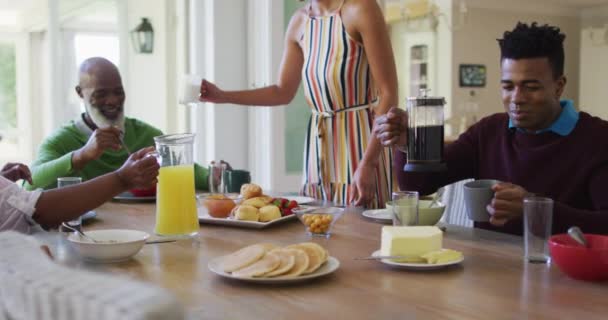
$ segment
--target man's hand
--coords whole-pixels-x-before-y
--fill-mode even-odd
[[[146,189],[151,187],[158,182],[157,178],[160,167],[155,156],[149,155],[148,154],[154,151],[154,147],[149,147],[140,150],[132,154],[122,166],[116,172],[121,181],[126,188],[129,189],[137,188]]]
[[[27,181],[28,183],[33,184],[32,182],[31,173],[29,169],[26,165],[19,163],[7,163],[2,169],[0,173],[1,176],[5,177],[5,178],[14,182],[18,180],[23,179]]]
[[[85,166],[89,162],[98,159],[107,149],[118,150],[122,149],[120,139],[121,131],[114,127],[108,127],[106,128],[99,128],[95,130],[87,142],[86,145],[76,151],[73,156],[72,161],[73,167],[76,169],[80,169]]]
[[[347,199],[349,204],[350,203],[356,206],[366,206],[373,198],[375,190],[376,190],[374,174],[375,168],[372,166],[364,165],[360,165],[355,172],[354,177],[354,182],[351,186],[351,194],[350,199]]]
[[[373,128],[373,135],[385,146],[391,146],[395,145],[399,146],[403,146],[407,144],[407,134],[408,120],[407,113],[403,110],[393,106],[387,113],[376,118]]]
[[[523,198],[529,194],[523,187],[509,183],[501,182],[494,185],[492,188],[495,193],[491,203],[486,208],[491,215],[490,222],[493,225],[498,226],[502,226],[511,220],[523,217]]]

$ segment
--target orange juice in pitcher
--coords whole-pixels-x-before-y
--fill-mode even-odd
[[[197,234],[199,229],[196,204],[194,176],[193,151],[194,134],[174,134],[155,137],[157,154],[161,166],[158,179],[157,194],[157,207],[155,233],[164,236],[193,236]]]

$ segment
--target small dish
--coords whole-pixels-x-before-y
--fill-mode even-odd
[[[388,209],[377,209],[373,210],[367,210],[363,211],[362,215],[365,217],[385,223],[392,223],[392,214],[390,210]]]
[[[459,264],[464,261],[464,255],[461,259],[445,263],[436,264],[416,263],[404,263],[396,262],[388,259],[384,259],[378,260],[381,262],[392,267],[399,269],[409,270],[416,271],[428,271],[442,269],[450,266]],[[374,252],[373,251],[372,256],[380,256],[380,250],[378,250]]]
[[[230,279],[246,282],[266,284],[289,284],[303,282],[328,275],[334,272],[339,268],[340,264],[338,259],[330,256],[326,262],[313,273],[296,277],[285,277],[281,276],[270,278],[244,278],[232,276],[232,275],[223,271],[220,266],[223,257],[219,257],[212,260],[208,263],[208,269],[219,276]]]
[[[441,219],[444,213],[446,207],[443,203],[439,201],[431,208],[432,200],[419,200],[418,211],[419,225],[424,226],[432,226],[437,224]],[[386,209],[391,215],[392,220],[392,203],[387,201],[386,205]]]
[[[326,207],[310,208],[299,207],[293,210],[293,211],[298,218],[304,225],[308,234],[314,236],[318,236],[328,238],[330,237],[332,228],[336,222],[344,213],[344,209],[335,207]]]
[[[208,213],[211,217],[218,218],[227,218],[236,205],[236,201],[222,194],[212,194],[210,195],[197,195],[197,200],[199,205],[206,208]]]
[[[67,239],[75,250],[86,260],[103,263],[119,262],[129,259],[137,253],[138,253],[149,237],[148,233],[142,231],[123,229],[109,229],[105,230],[97,230],[84,232],[86,235],[98,241],[94,243],[74,233],[69,235]]]

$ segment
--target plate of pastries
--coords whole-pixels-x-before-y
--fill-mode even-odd
[[[296,208],[300,209],[304,208],[296,201],[278,197],[272,197],[264,194],[262,188],[256,184],[251,183],[242,185],[240,192],[237,196],[221,194],[199,195],[198,200],[200,205],[198,214],[199,222],[207,224],[214,224],[248,228],[261,229],[297,218],[293,211]]]
[[[325,248],[318,244],[311,242],[304,242],[285,246],[280,246],[270,243],[260,243],[247,246],[229,254],[211,260],[208,265],[209,270],[222,277],[247,282],[282,284],[301,282],[325,276],[332,273],[338,269],[340,265],[339,260],[331,256]]]

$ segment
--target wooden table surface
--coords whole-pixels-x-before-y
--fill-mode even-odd
[[[448,226],[444,238],[444,247],[462,251],[466,259],[461,265],[434,272],[416,272],[393,269],[377,261],[354,261],[354,257],[367,256],[379,248],[381,225],[363,217],[356,210],[346,213],[336,224],[331,239],[313,239],[329,250],[330,254],[340,260],[341,266],[334,274],[296,285],[266,285],[242,283],[218,277],[207,269],[207,263],[212,259],[253,243],[268,242],[285,245],[309,240],[301,223],[295,220],[267,229],[258,230],[202,225],[197,239],[164,244],[146,245],[132,260],[116,264],[94,264],[81,261],[69,247],[62,235],[54,234],[51,246],[58,261],[71,266],[126,276],[163,287],[174,293],[197,319],[322,319],[333,317],[344,319],[374,318],[379,319],[606,319],[608,315],[608,284],[589,283],[569,279],[554,266],[525,263],[522,258],[522,238],[487,231]],[[155,204],[144,204],[107,203],[96,210],[99,219],[85,225],[85,229],[129,228],[153,233]]]

